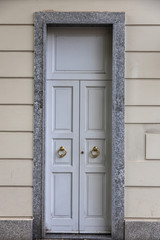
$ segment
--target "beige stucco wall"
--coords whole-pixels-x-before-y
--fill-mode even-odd
[[[34,29],[33,20],[35,11],[47,10],[64,11],[122,11],[126,12],[126,108],[126,116],[125,120],[126,124],[126,147],[125,162],[126,166],[125,191],[125,219],[160,219],[160,159],[155,159],[146,160],[146,146],[145,133],[160,133],[160,0],[46,0],[1,0],[0,3],[0,111],[0,218],[13,218],[17,217],[26,218],[32,218],[32,170],[33,148],[33,41],[33,33]],[[158,137],[153,137],[152,146],[158,145]],[[152,153],[153,147],[149,145],[148,151]]]

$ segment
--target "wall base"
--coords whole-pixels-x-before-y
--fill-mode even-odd
[[[125,221],[125,240],[159,240],[160,238],[160,221]]]
[[[0,239],[7,240],[31,240],[32,238],[32,220],[13,220],[9,219],[11,220],[0,220]]]

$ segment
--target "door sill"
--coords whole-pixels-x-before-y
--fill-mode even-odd
[[[111,234],[46,234],[44,238],[44,239],[53,240],[53,239],[58,240],[73,240],[71,239],[78,240],[112,240]]]

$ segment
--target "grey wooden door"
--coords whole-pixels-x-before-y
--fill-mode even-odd
[[[110,190],[110,168],[111,153],[110,149],[111,139],[111,82],[109,78],[110,72],[109,64],[110,50],[106,57],[106,49],[109,44],[108,35],[108,31],[103,28],[51,28],[48,35],[47,73],[46,88],[46,132],[45,136],[46,140],[45,150],[46,154],[45,161],[45,224],[48,233],[105,233],[110,232],[110,199],[111,195]]]

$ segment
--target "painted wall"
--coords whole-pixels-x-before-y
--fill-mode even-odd
[[[1,0],[0,3],[0,113],[0,218],[13,218],[17,217],[26,218],[32,218],[32,170],[33,148],[33,36],[34,27],[33,22],[35,11],[44,11],[48,10],[63,11],[122,11],[126,12],[126,109],[126,153],[125,157],[126,167],[125,192],[125,219],[160,219],[160,162],[159,143],[160,123],[160,0],[80,0],[82,1],[74,0],[26,0],[21,1],[17,0]],[[145,133],[157,133],[155,134],[148,134],[146,139]]]

